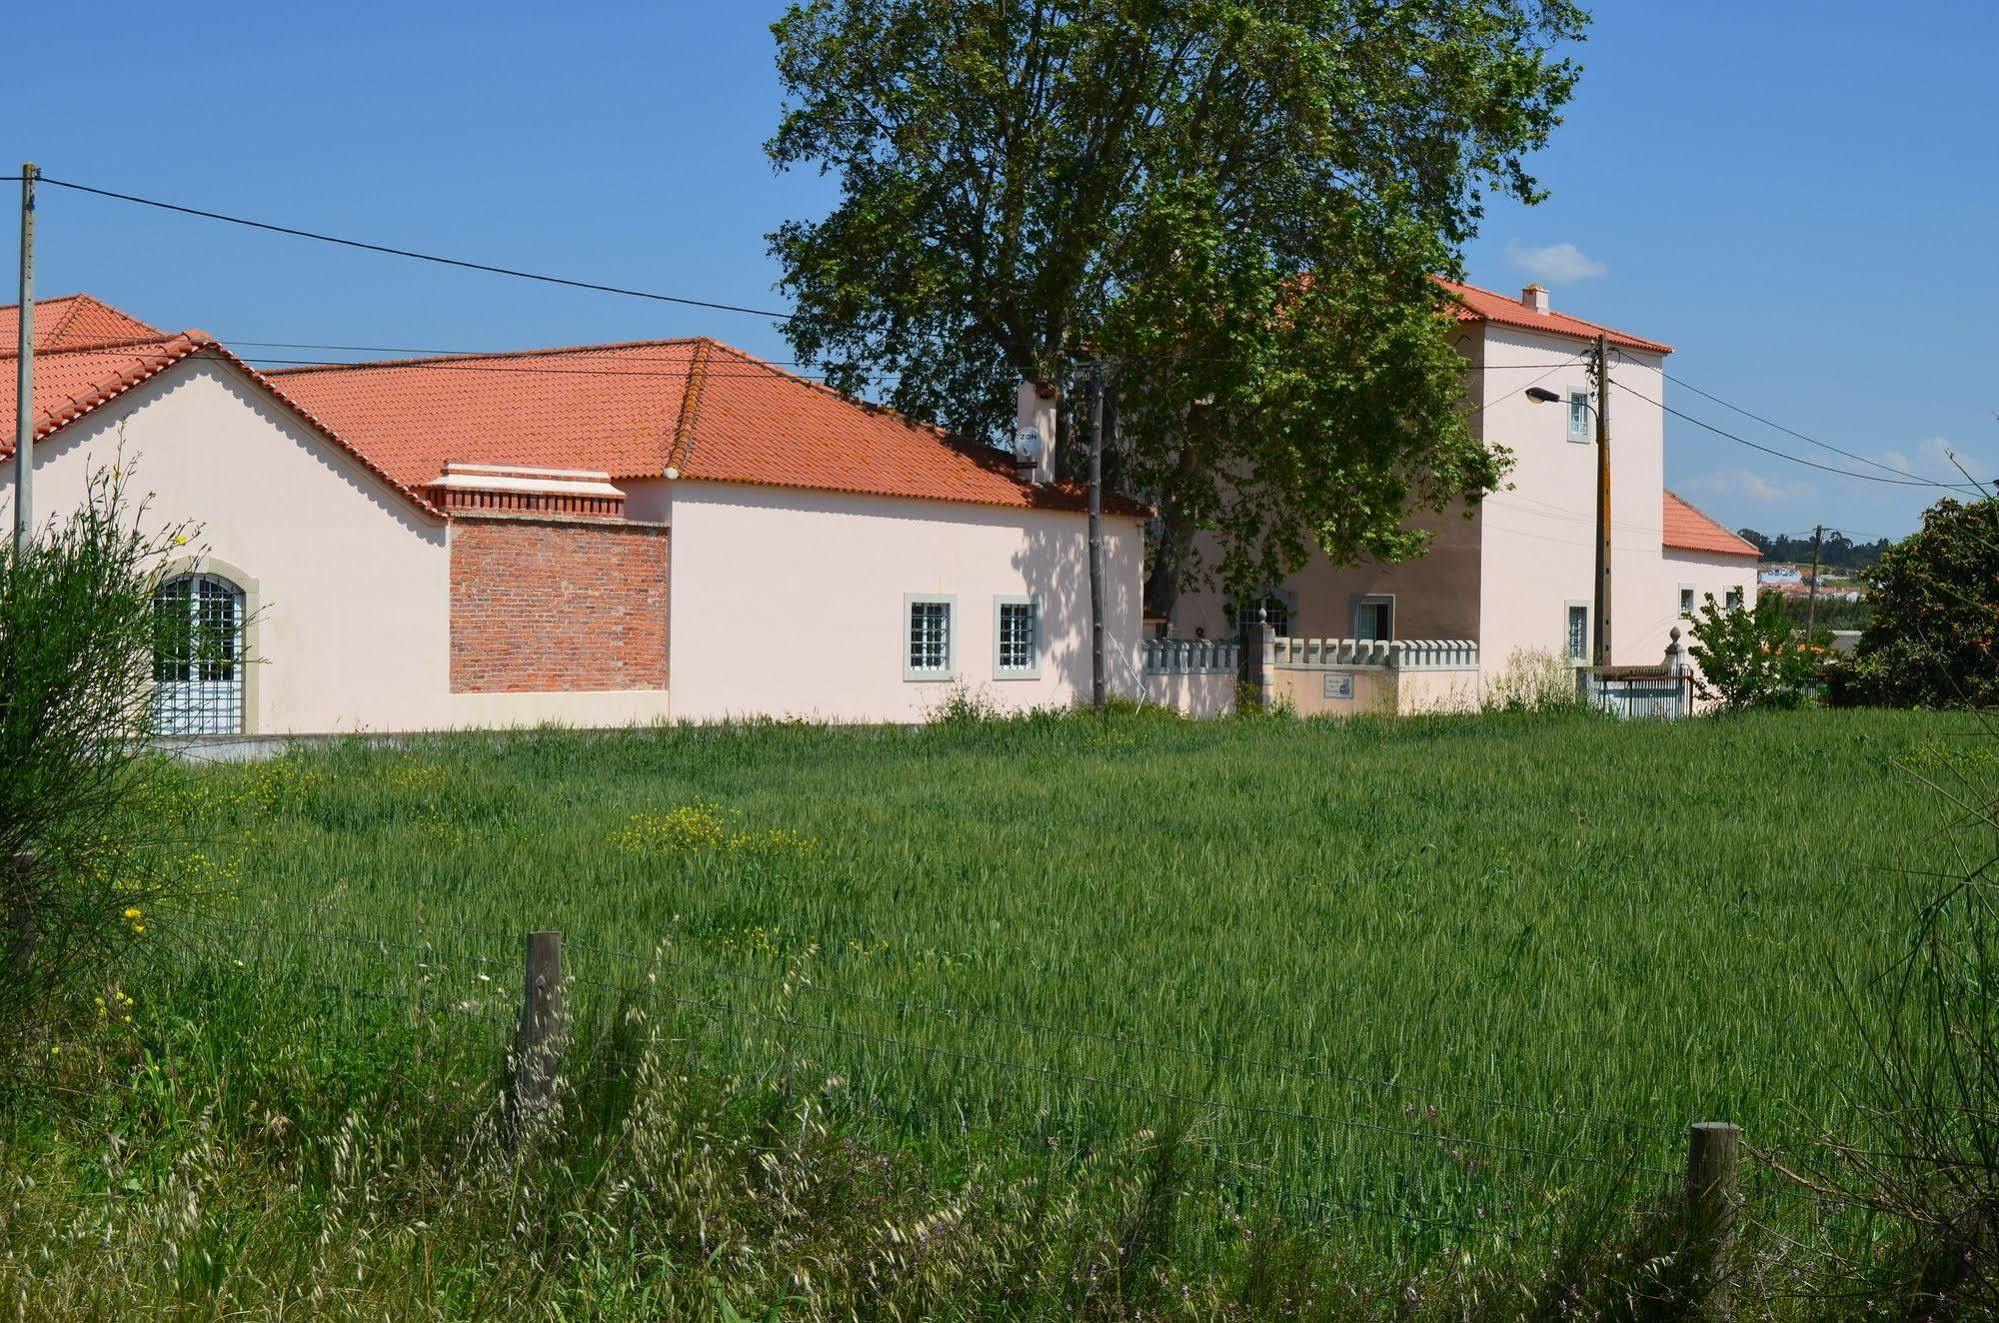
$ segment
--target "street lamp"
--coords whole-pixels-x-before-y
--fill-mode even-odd
[[[1532,401],[1539,403],[1557,403],[1561,402],[1562,397],[1555,392],[1539,386],[1529,386],[1525,392],[1526,397]]]

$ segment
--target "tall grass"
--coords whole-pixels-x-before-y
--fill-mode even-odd
[[[670,1078],[736,1081],[698,1106],[767,1106],[781,1129],[807,1113],[865,1152],[904,1152],[930,1182],[975,1181],[997,1226],[1016,1224],[1053,1169],[1120,1184],[1034,1252],[1171,1243],[1172,1273],[1209,1269],[1254,1294],[1242,1231],[1260,1217],[1311,1230],[1314,1249],[1373,1265],[1370,1289],[1446,1265],[1461,1278],[1528,1252],[1558,1263],[1564,1238],[1592,1218],[1603,1243],[1642,1236],[1642,1211],[1671,1198],[1687,1121],[1734,1119],[1765,1149],[1841,1125],[1857,1043],[1839,980],[1874,965],[1904,925],[1902,877],[1942,864],[1925,799],[1895,763],[1932,757],[1951,717],[1833,712],[1651,725],[1557,712],[1349,724],[1033,718],[902,731],[763,726],[586,736],[551,732],[303,750],[277,762],[190,774],[179,810],[233,894],[159,935],[170,951],[119,990],[137,1001],[124,1051],[145,1068],[216,1081],[203,1123],[310,1147],[384,1105],[455,1114],[437,1133],[470,1134],[495,1098],[526,929],[563,930],[580,1038],[569,1059],[579,1107],[607,1134],[625,1081],[649,1059]],[[1794,1200],[1775,1216],[1792,1238],[1835,1234],[1825,1212]],[[1193,1211],[1144,1197],[1166,1187],[1197,1192]]]

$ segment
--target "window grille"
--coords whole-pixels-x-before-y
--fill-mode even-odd
[[[1574,391],[1570,393],[1568,399],[1568,434],[1572,440],[1588,440],[1591,434],[1590,414],[1590,398],[1587,392]]]
[[[948,673],[951,667],[951,602],[939,599],[912,599],[908,604],[908,620],[906,670],[912,674],[934,675]]]
[[[203,573],[179,576],[158,586],[154,599],[154,702],[156,729],[164,735],[234,734],[243,731],[244,697],[244,597],[241,589],[227,580]]]
[[[996,669],[1001,672],[1024,673],[1036,670],[1038,623],[1037,604],[1031,600],[1002,600],[997,607],[997,646]]]
[[[1589,621],[1589,608],[1581,605],[1570,605],[1567,609],[1567,651],[1571,662],[1587,662],[1590,658]]]

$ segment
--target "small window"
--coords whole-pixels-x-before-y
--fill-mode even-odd
[[[905,637],[905,678],[911,680],[930,680],[949,679],[953,670],[953,614],[954,598],[911,596],[905,599],[906,624]]]
[[[1372,641],[1389,641],[1394,638],[1393,625],[1394,598],[1386,595],[1362,597],[1355,606],[1354,636],[1357,640]]]
[[[1726,590],[1725,597],[1725,607],[1729,610],[1738,610],[1742,608],[1744,603],[1744,593],[1741,587],[1733,587]]]
[[[1031,678],[1039,674],[1039,602],[1031,597],[1000,597],[995,600],[995,675],[1000,678]]]
[[[1567,605],[1566,628],[1566,646],[1569,659],[1572,663],[1585,664],[1590,660],[1589,609],[1585,604],[1571,603]]]
[[[1571,441],[1589,441],[1592,432],[1590,415],[1591,409],[1589,392],[1583,391],[1571,391],[1568,397],[1568,434]]]
[[[1696,589],[1691,585],[1682,584],[1679,588],[1679,615],[1683,618],[1690,619],[1694,616],[1696,607]]]
[[[171,735],[241,734],[244,718],[244,593],[228,580],[208,574],[187,574],[159,584],[154,593],[154,713],[158,732]]]
[[[1261,624],[1268,624],[1275,637],[1291,637],[1291,608],[1285,598],[1275,593],[1269,593],[1259,598],[1246,599],[1239,604],[1231,604],[1230,611],[1236,623],[1238,634],[1246,638],[1254,638]]]

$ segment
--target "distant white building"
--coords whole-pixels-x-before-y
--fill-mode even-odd
[[[1774,566],[1758,569],[1758,583],[1765,585],[1799,584],[1804,580],[1801,571],[1794,566]]]

